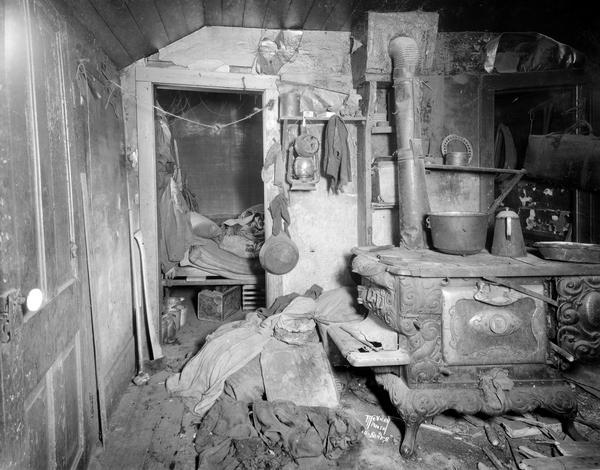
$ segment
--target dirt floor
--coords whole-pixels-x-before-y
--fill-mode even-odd
[[[402,423],[384,393],[379,388],[368,370],[343,368],[334,370],[340,394],[340,407],[362,424],[364,429],[362,441],[327,468],[384,470],[391,469],[477,469],[479,462],[494,468],[486,451],[493,453],[508,469],[517,467],[505,434],[499,424],[489,421],[498,433],[500,445],[495,447],[490,444],[482,428],[468,423],[459,416],[442,415],[421,427],[417,440],[417,451],[412,459],[404,459],[398,453],[401,437]],[[147,385],[137,386],[132,383],[125,392],[109,424],[109,432],[105,448],[92,458],[90,469],[194,469],[198,466],[194,440],[199,419],[186,410],[179,398],[169,396],[165,387],[165,380],[180,369],[200,348],[207,334],[215,330],[222,323],[197,319],[192,315],[178,332],[176,342],[164,346],[165,358],[149,370],[151,377]],[[579,400],[581,418],[600,424],[600,399],[573,384]],[[553,455],[552,447],[547,442],[553,438],[540,433],[536,436],[511,440],[513,449],[524,446],[549,456]],[[578,422],[576,427],[587,439],[600,442],[600,433]],[[385,424],[389,417],[389,424],[381,431],[374,432],[367,422],[368,417],[378,417]],[[243,313],[239,312],[227,320],[243,319]],[[517,458],[523,458],[516,450]],[[560,433],[553,436],[562,438]]]

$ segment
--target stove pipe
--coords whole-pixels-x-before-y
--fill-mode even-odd
[[[415,118],[415,85],[414,76],[419,57],[418,47],[415,41],[409,37],[400,36],[391,40],[389,44],[389,53],[392,59],[393,67],[393,80],[395,112],[395,126],[397,142],[396,158],[398,171],[399,219],[400,245],[410,249],[427,248],[424,226],[424,220],[426,215],[430,210],[425,180],[424,156],[421,147],[419,138],[415,139],[415,134],[420,135],[420,130],[415,133],[415,128],[420,129],[420,124]]]

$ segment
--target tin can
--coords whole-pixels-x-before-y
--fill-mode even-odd
[[[301,115],[300,108],[300,97],[297,93],[293,92],[288,92],[280,95],[280,117],[297,117]]]

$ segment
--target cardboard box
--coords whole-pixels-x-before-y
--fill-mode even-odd
[[[212,319],[222,321],[238,311],[241,307],[241,299],[242,287],[238,285],[236,286],[217,286],[213,289],[203,289],[198,294],[197,315],[199,319]]]

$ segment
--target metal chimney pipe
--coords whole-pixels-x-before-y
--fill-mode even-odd
[[[389,44],[389,52],[393,65],[393,78],[397,148],[396,153],[398,173],[399,214],[400,244],[409,249],[418,249],[427,247],[424,225],[424,219],[430,209],[425,180],[424,157],[420,145],[414,145],[420,142],[420,138],[415,139],[415,125],[420,128],[419,124],[415,119],[415,102],[414,95],[415,81],[414,76],[419,56],[418,48],[416,42],[410,37],[400,36],[391,40]]]

